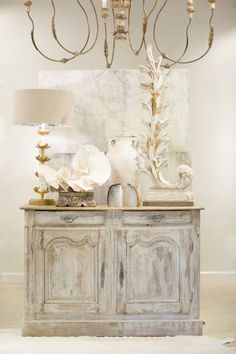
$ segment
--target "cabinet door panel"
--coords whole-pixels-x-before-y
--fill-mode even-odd
[[[90,238],[86,238],[79,242],[75,242],[70,239],[62,237],[60,240],[56,239],[54,240],[47,246],[45,254],[45,292],[46,296],[45,300],[47,303],[64,302],[69,302],[73,301],[80,302],[97,303],[97,275],[98,271],[97,266],[98,243],[92,242]]]
[[[158,302],[166,300],[171,301],[178,301],[179,255],[179,251],[175,244],[172,243],[163,239],[146,241],[142,241],[141,238],[133,243],[128,243],[127,248],[127,298],[128,302]]]
[[[36,263],[35,273],[36,279],[36,290],[37,298],[35,303],[36,309],[36,313],[73,312],[84,313],[101,313],[106,312],[106,291],[108,284],[105,274],[107,266],[106,244],[105,231],[97,229],[90,230],[80,229],[67,229],[54,228],[50,229],[35,230],[36,242],[36,253],[35,251]]]
[[[118,250],[117,259],[118,263],[117,306],[118,313],[125,313],[129,314],[140,313],[146,314],[150,313],[180,313],[184,311],[189,311],[189,281],[185,279],[188,277],[189,257],[189,246],[191,231],[191,226],[184,229],[174,230],[170,228],[147,229],[129,230],[119,230],[118,235]]]

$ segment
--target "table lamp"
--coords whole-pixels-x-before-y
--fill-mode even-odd
[[[13,111],[13,124],[33,126],[32,125],[38,126],[38,133],[40,136],[40,140],[37,145],[39,152],[38,156],[36,158],[39,162],[41,167],[51,159],[46,154],[46,150],[50,148],[46,138],[49,133],[48,126],[62,126],[71,125],[73,116],[74,99],[72,91],[49,89],[26,89],[22,90],[15,91]],[[34,174],[39,178],[39,186],[35,187],[34,191],[40,195],[39,199],[30,199],[29,204],[38,205],[54,205],[55,201],[52,199],[46,199],[45,195],[50,191],[42,175],[41,169],[39,167],[39,171]]]

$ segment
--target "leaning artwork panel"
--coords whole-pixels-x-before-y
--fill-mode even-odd
[[[70,154],[75,152],[81,144],[89,143],[95,145],[103,151],[107,151],[108,141],[113,137],[123,135],[129,135],[136,136],[140,133],[145,133],[145,123],[148,119],[147,114],[143,108],[141,103],[146,99],[146,94],[140,87],[140,82],[142,77],[138,70],[67,70],[63,71],[39,71],[39,83],[40,87],[49,88],[60,88],[72,90],[75,96],[75,119],[74,126],[65,130],[56,132],[57,137],[54,146],[54,151],[57,155],[57,160],[61,154]],[[166,85],[166,98],[170,102],[169,107],[166,113],[171,117],[169,129],[169,166],[166,175],[170,181],[175,181],[176,177],[176,167],[181,164],[186,164],[191,165],[191,158],[189,138],[190,123],[189,112],[188,70],[175,70],[169,73]]]

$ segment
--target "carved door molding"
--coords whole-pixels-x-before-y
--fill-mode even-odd
[[[165,227],[163,228],[153,228],[148,230],[145,228],[118,230],[117,237],[118,242],[117,253],[117,299],[116,304],[118,313],[127,314],[181,314],[189,312],[191,303],[190,278],[190,270],[191,264],[189,255],[192,239],[192,227],[186,227],[177,229]]]
[[[106,313],[107,307],[107,290],[108,286],[107,271],[108,264],[107,263],[106,231],[101,229],[70,228],[38,228],[34,230],[35,258],[35,312],[39,314],[62,313]]]

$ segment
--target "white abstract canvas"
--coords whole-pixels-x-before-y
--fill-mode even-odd
[[[125,135],[137,135],[145,130],[144,122],[148,119],[147,114],[141,104],[147,98],[146,94],[140,87],[140,74],[138,70],[71,70],[67,71],[39,71],[39,86],[45,88],[60,88],[72,90],[74,93],[76,106],[74,126],[65,130],[58,130],[56,143],[53,150],[60,153],[74,153],[81,144],[88,143],[94,144],[104,151],[107,151],[107,144],[109,139],[116,136]],[[189,141],[189,110],[188,87],[188,70],[172,70],[169,75],[167,86],[167,94],[170,104],[167,114],[171,116],[169,131],[170,144],[169,147],[169,168],[167,174],[169,179],[174,181],[177,166],[182,163],[191,164]]]

